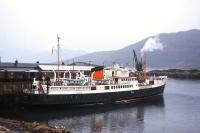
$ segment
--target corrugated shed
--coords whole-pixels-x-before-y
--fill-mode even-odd
[[[73,70],[77,70],[90,71],[92,67],[93,68],[95,66],[72,66],[64,65],[60,65],[59,68],[60,71]],[[43,71],[57,70],[58,69],[57,65],[38,65],[39,69]]]

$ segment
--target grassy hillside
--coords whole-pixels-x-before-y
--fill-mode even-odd
[[[147,51],[147,60],[148,67],[153,68],[200,68],[200,30],[188,30],[190,31],[185,31],[174,33],[162,33],[157,36],[158,40],[162,44],[163,48],[162,50],[158,49],[151,52]],[[92,63],[95,63],[101,65],[103,64],[108,65],[112,65],[113,63],[117,63],[122,64],[125,66],[129,66],[133,65],[133,55],[132,50],[135,49],[139,57],[139,55],[141,55],[140,51],[144,46],[148,39],[152,38],[154,36],[152,36],[145,39],[134,44],[132,44],[122,49],[121,49],[114,51],[102,51],[84,55],[85,56],[81,56],[74,58],[74,60],[83,61],[87,61],[85,62],[92,61]]]

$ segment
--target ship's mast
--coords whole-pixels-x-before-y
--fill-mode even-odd
[[[147,59],[146,52],[144,52],[144,78],[145,82],[147,78]]]
[[[58,40],[57,48],[58,52],[57,53],[57,66],[58,76],[57,76],[59,79],[59,74],[60,60],[60,47],[59,40],[60,38],[57,33],[57,42]]]

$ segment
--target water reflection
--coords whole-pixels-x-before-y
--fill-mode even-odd
[[[13,109],[8,109],[1,106],[0,112],[0,116],[12,118],[10,117],[32,121],[44,122],[50,125],[55,126],[63,126],[70,129],[76,133],[122,133],[164,133],[188,133],[190,132],[195,133],[199,133],[200,129],[199,122],[200,124],[200,117],[199,113],[200,107],[199,100],[200,102],[200,82],[196,80],[180,80],[168,79],[164,95],[164,99],[161,97],[145,102],[116,105],[95,106],[82,108],[60,108],[56,107],[50,108],[43,107],[40,109],[31,109],[25,110],[20,108],[19,110]]]
[[[90,107],[72,108],[68,108],[45,110],[38,110],[30,111],[30,110],[25,113],[24,114],[23,119],[32,121],[34,120],[42,122],[47,122],[49,125],[54,126],[63,126],[70,129],[75,132],[78,133],[98,133],[102,132],[105,133],[134,132],[143,132],[144,128],[145,116],[148,120],[148,115],[144,115],[149,113],[150,112],[146,112],[145,113],[146,109],[155,111],[156,110],[162,110],[163,114],[164,112],[164,98],[162,97],[158,97],[141,103],[136,103],[120,104],[114,105],[94,106]]]

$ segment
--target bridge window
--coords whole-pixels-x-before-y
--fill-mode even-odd
[[[91,90],[96,90],[96,87],[91,87]]]
[[[105,86],[105,90],[109,90],[109,86]]]

